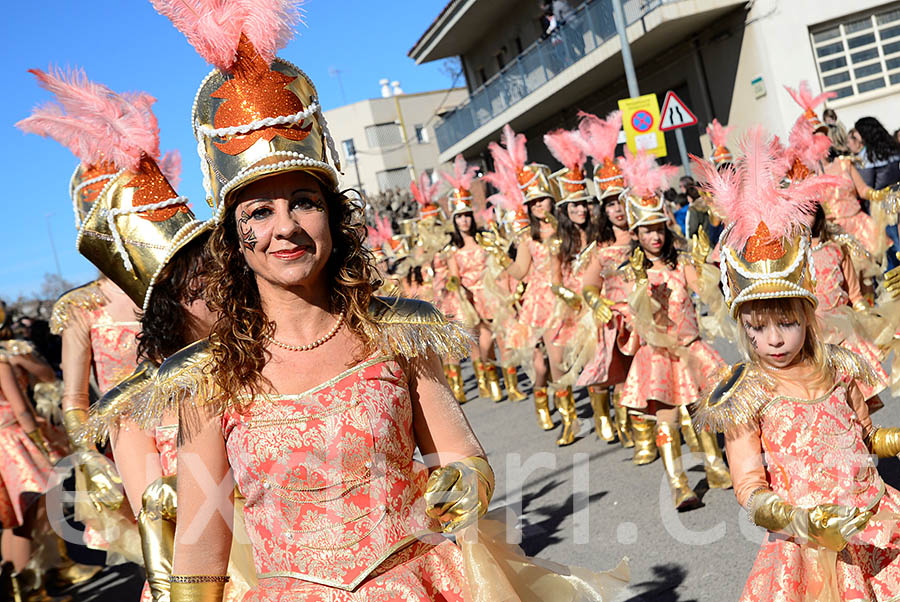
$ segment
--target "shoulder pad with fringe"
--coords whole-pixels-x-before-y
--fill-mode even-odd
[[[843,229],[840,225],[831,223],[826,223],[826,228],[828,239],[843,247],[852,255],[869,260],[874,260],[871,254],[857,238]]]
[[[374,342],[383,352],[401,356],[409,359],[433,353],[439,356],[464,357],[469,353],[470,337],[463,327],[457,323],[449,320],[433,305],[424,301],[399,297],[373,297],[369,306],[369,315],[375,325],[367,327]]]
[[[883,384],[869,363],[862,357],[854,352],[837,345],[827,344],[826,349],[826,362],[834,371],[837,378],[847,378],[872,387]]]
[[[96,280],[70,290],[62,294],[53,306],[50,322],[50,329],[53,334],[61,334],[70,320],[74,309],[80,309],[86,311],[90,311],[98,309],[104,305],[106,300]]]
[[[194,405],[203,406],[213,397],[214,379],[211,369],[211,357],[208,339],[202,339],[183,348],[166,359],[160,366],[152,383],[152,391],[143,410],[132,417],[140,427],[145,429],[157,426],[165,415],[179,412],[179,406],[189,398]]]
[[[9,356],[28,355],[34,353],[35,349],[34,345],[29,341],[17,339],[11,339],[0,342],[0,346]]]
[[[725,432],[739,426],[751,424],[758,420],[759,412],[769,400],[770,395],[767,379],[748,362],[742,362],[722,369],[713,388],[703,393],[692,413],[695,428],[719,432]]]
[[[110,429],[115,430],[120,419],[125,418],[131,419],[138,423],[143,422],[138,418],[146,408],[153,393],[154,379],[157,373],[157,367],[151,360],[144,360],[138,365],[133,373],[110,390],[95,404],[91,408],[89,418],[85,426],[84,437],[101,445],[105,443],[109,435]]]

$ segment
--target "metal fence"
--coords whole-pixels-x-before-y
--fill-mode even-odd
[[[533,92],[610,39],[617,35],[613,15],[612,0],[591,0],[581,5],[567,21],[550,36],[537,41],[471,94],[468,101],[443,117],[443,121],[435,127],[436,139],[441,152],[455,144],[484,124]],[[623,5],[626,23],[630,25],[640,19],[643,15],[664,3],[674,0],[624,0]]]

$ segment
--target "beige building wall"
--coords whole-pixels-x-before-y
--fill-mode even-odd
[[[462,102],[468,95],[464,87],[411,94],[402,94],[395,97],[370,99],[326,111],[325,117],[341,158],[343,172],[341,182],[342,187],[360,187],[368,194],[382,193],[386,179],[402,187],[408,186],[412,173],[418,174],[425,170],[434,170],[438,165],[438,150],[433,128],[439,120],[437,115]],[[351,139],[358,155],[355,163],[348,157],[346,143]],[[382,143],[373,144],[367,129],[380,125],[378,138]],[[398,103],[403,117],[408,143],[404,144],[400,131],[400,115],[397,110]],[[417,126],[422,133],[417,137]]]

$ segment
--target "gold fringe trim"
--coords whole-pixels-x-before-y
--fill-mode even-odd
[[[50,328],[52,333],[58,335],[62,333],[72,316],[75,309],[86,311],[92,311],[98,309],[107,302],[96,280],[80,287],[71,290],[63,294],[54,304],[50,321]]]
[[[154,428],[160,424],[165,416],[177,413],[180,421],[185,414],[191,414],[188,410],[204,406],[212,406],[212,400],[218,397],[211,370],[211,356],[208,351],[208,339],[203,339],[192,344],[175,353],[161,365],[150,387],[152,390],[149,395],[139,397],[140,407],[135,407],[131,414],[132,420],[142,429]],[[223,412],[227,407],[222,403],[222,407],[208,408],[214,412]]]
[[[711,264],[704,264],[698,272],[698,279],[697,283],[699,300],[708,307],[708,312],[706,316],[698,316],[698,322],[706,339],[721,338],[735,344],[739,340],[736,322],[730,317],[729,312],[720,288],[721,271],[717,267]]]
[[[80,435],[102,446],[107,440],[111,430],[115,431],[122,419],[129,419],[138,424],[155,426],[158,422],[157,416],[146,416],[150,400],[154,392],[157,366],[147,359],[138,365],[133,374],[108,391],[98,402],[91,407],[89,417]]]
[[[367,333],[381,351],[409,359],[426,356],[431,353],[443,358],[460,359],[468,355],[472,337],[460,324],[449,320],[436,308],[430,303],[412,299],[374,297],[370,305],[370,314],[375,325],[367,328]]]
[[[836,374],[853,379],[869,386],[874,387],[884,384],[866,360],[854,352],[836,345],[826,345],[826,361]]]
[[[10,356],[30,355],[36,350],[32,343],[24,340],[15,339],[11,339],[0,342],[0,347]]]
[[[717,376],[716,383],[710,390],[704,391],[691,413],[696,431],[707,430],[718,432],[725,432],[743,425],[749,425],[757,422],[759,411],[769,400],[771,386],[768,380],[751,363],[745,362],[723,368]]]

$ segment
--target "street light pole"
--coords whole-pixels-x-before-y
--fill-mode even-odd
[[[413,157],[411,150],[401,107],[399,100],[399,94],[394,94],[393,96],[400,126],[401,129],[402,139],[407,151],[411,181],[416,181],[416,172]]]
[[[58,275],[61,281],[62,280],[61,267],[59,261],[58,256],[55,245],[50,224],[51,213],[45,213],[45,220],[52,253],[55,261],[56,269]]]

